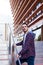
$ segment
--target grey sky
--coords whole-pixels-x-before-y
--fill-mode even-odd
[[[10,0],[0,0],[0,23],[12,23],[13,21],[12,15],[11,8],[9,1]]]

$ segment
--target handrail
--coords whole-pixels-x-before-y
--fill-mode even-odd
[[[12,37],[13,42],[15,43],[14,37],[13,36],[11,28],[9,24],[7,25],[9,26]],[[19,65],[21,65],[21,61],[20,63],[19,57],[18,59]],[[16,46],[16,52],[18,55],[18,51]],[[17,44],[15,44],[15,45],[16,45]]]

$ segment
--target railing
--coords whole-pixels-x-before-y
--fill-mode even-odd
[[[9,60],[10,64],[14,65],[14,60],[15,60],[14,57],[14,47],[15,43],[14,45],[15,42],[12,31],[10,25],[8,24],[11,34],[13,42],[12,51],[11,52],[13,53],[9,54]],[[18,59],[19,65],[21,65],[21,61],[20,63],[19,57]],[[16,52],[18,55],[18,51],[16,47]],[[10,41],[11,41],[11,40],[10,39]],[[13,62],[10,62],[11,61]],[[16,62],[15,64],[16,65]]]

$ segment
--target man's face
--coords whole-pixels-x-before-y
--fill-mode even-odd
[[[26,24],[23,24],[22,27],[22,29],[24,33],[27,32],[28,28]]]

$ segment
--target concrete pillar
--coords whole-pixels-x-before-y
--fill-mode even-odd
[[[5,25],[5,41],[9,40],[8,39],[8,27],[6,23]]]
[[[43,24],[41,27],[41,41],[43,41]]]
[[[6,27],[6,23],[5,26],[5,39],[6,41],[6,36],[7,32]]]

